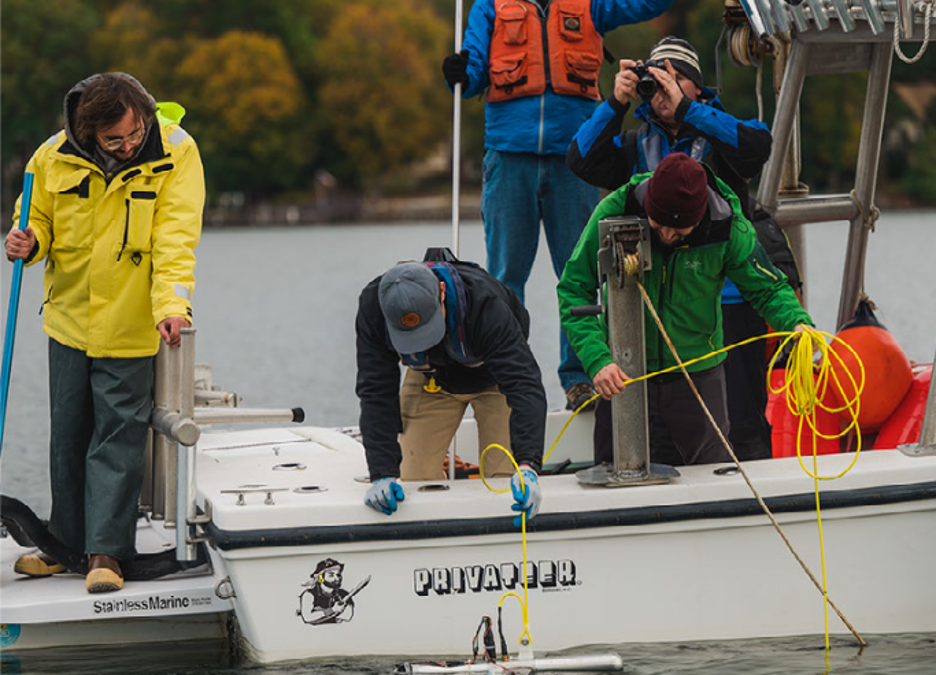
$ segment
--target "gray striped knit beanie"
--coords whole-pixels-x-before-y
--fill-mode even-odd
[[[699,59],[697,52],[686,40],[673,36],[665,36],[652,49],[648,60],[657,61],[664,61],[668,58],[675,69],[689,79],[699,88],[703,88],[703,82]]]

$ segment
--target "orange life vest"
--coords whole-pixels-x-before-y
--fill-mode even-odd
[[[537,4],[526,0],[494,0],[496,7],[496,15],[489,53],[489,74],[491,82],[486,101],[496,102],[524,96],[537,95],[545,92],[547,80],[547,62],[551,88],[558,94],[579,96],[599,100],[598,76],[603,54],[602,37],[595,28],[590,13],[590,0],[552,0],[548,5],[545,32],[542,28],[542,20]]]

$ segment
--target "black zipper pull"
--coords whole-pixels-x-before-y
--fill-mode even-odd
[[[125,199],[126,209],[125,229],[124,229],[122,245],[118,254],[117,259],[118,263],[121,260],[122,254],[127,244],[128,238],[129,225],[130,203],[130,199]]]
[[[54,285],[49,287],[50,288],[46,298],[40,306],[38,313],[39,316],[42,316],[44,309],[45,305],[51,303],[51,298],[52,292]]]

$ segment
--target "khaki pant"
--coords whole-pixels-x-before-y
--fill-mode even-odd
[[[398,437],[402,451],[401,480],[432,480],[445,478],[442,461],[470,403],[474,412],[478,428],[479,455],[490,443],[498,443],[510,451],[509,428],[510,411],[505,396],[494,386],[474,394],[453,394],[442,391],[428,393],[423,388],[427,381],[424,375],[407,368],[399,398],[404,432]],[[484,473],[486,477],[513,474],[513,467],[506,455],[498,449],[491,449],[484,457]]]

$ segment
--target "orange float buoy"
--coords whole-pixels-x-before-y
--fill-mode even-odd
[[[775,367],[770,373],[770,389],[765,414],[772,427],[772,454],[773,458],[797,456],[797,433],[800,421],[788,408],[785,392],[772,393],[785,385],[786,370]],[[826,436],[836,436],[840,430],[840,424],[838,415],[817,407],[815,414],[815,424],[820,433]],[[813,430],[804,422],[800,438],[800,452],[802,456],[811,456],[813,452]],[[839,452],[839,440],[820,437],[816,437],[816,454],[830,454]]]
[[[929,366],[917,372],[913,378],[910,390],[882,427],[873,445],[873,449],[894,449],[903,444],[919,443],[926,403],[932,375],[933,367]]]
[[[877,319],[867,301],[862,299],[853,319],[840,329],[836,337],[850,346],[861,360],[865,371],[865,382],[860,401],[858,421],[862,431],[876,432],[891,415],[909,391],[913,378],[909,359],[894,337]],[[829,389],[839,408],[855,397],[855,387],[846,372],[850,373],[856,385],[860,383],[861,370],[852,352],[844,347],[836,350],[841,362],[833,357],[830,364],[842,387],[840,392],[830,376]],[[852,418],[850,412],[846,410],[840,413],[842,418],[850,422]]]

